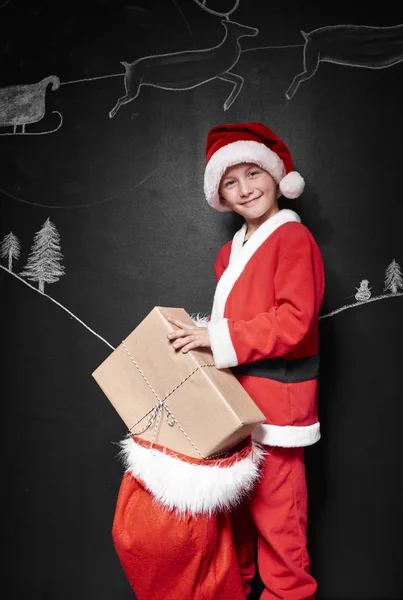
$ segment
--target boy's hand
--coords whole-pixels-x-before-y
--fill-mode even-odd
[[[179,329],[167,334],[168,339],[172,342],[173,347],[178,351],[181,347],[183,353],[202,347],[211,347],[207,327],[200,327],[196,325],[190,326],[177,319],[167,317],[168,321],[181,329]]]

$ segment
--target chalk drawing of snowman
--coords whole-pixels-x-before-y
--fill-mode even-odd
[[[370,282],[366,279],[365,279],[360,282],[360,285],[358,289],[356,286],[357,292],[355,295],[355,299],[360,302],[364,302],[369,300],[371,297],[371,288],[368,287],[369,283]]]

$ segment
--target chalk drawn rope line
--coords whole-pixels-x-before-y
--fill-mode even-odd
[[[121,77],[125,74],[123,73],[115,73],[117,74],[112,74],[106,75],[87,78],[73,80],[62,82],[61,81],[60,86],[87,82],[116,77]]]
[[[273,49],[280,49],[297,48],[304,47],[304,44],[292,44],[288,45],[272,45],[255,47],[242,49],[241,52],[242,53],[253,51]]]
[[[60,303],[49,295],[43,292],[41,292],[34,286],[29,283],[24,279],[15,273],[10,271],[1,264],[0,267],[9,274],[13,276],[20,281],[39,294],[46,297],[57,305],[75,319],[82,325],[91,333],[97,337],[113,350],[116,350],[111,344],[92,329],[85,323]]]
[[[82,79],[72,79],[69,81],[60,81],[60,87],[63,85],[69,85],[72,83],[85,83],[88,81],[96,81],[99,79],[109,79],[113,77],[123,77],[125,73],[112,73],[109,75],[101,75],[97,77],[86,77]],[[256,48],[246,48],[242,49],[240,53],[256,51],[257,50],[272,50],[288,48],[303,48],[305,44],[285,44],[287,45],[273,46],[256,46]],[[180,91],[188,91],[193,88],[181,88]],[[149,86],[152,87],[162,87],[160,86]],[[178,52],[178,54],[182,54],[182,52]],[[215,75],[212,79],[216,79]],[[166,88],[170,90],[172,88]]]
[[[198,366],[188,375],[179,382],[171,391],[166,394],[164,398],[160,398],[143,372],[133,357],[123,340],[122,345],[133,363],[154,395],[157,399],[157,404],[133,424],[129,429],[133,435],[138,435],[145,432],[156,420],[153,432],[153,436],[150,445],[150,449],[154,444],[162,414],[165,408],[167,422],[171,427],[176,424],[180,430],[200,456],[205,459],[207,458],[200,451],[182,427],[166,403],[167,398],[169,397],[192,376],[202,368],[215,366],[214,363],[206,363]],[[133,432],[132,430],[143,420],[149,416],[145,426],[141,431]]]
[[[81,83],[89,82],[98,80],[118,77],[122,77],[126,74],[122,73],[114,73],[112,74],[106,75],[80,79],[65,81],[60,83],[60,86]],[[247,52],[263,50],[274,49],[278,49],[299,48],[304,47],[304,44],[292,44],[290,45],[274,45],[241,49],[240,54]],[[193,88],[189,88],[183,87],[178,91],[188,91]],[[150,86],[151,87],[163,87],[161,86]],[[168,90],[173,91],[171,88],[167,88]],[[216,79],[215,75],[212,79]]]

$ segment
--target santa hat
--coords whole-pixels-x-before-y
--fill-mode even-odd
[[[305,184],[304,180],[298,172],[292,170],[292,158],[286,145],[274,132],[261,123],[249,122],[251,123],[224,124],[213,127],[207,134],[206,147],[206,165],[204,177],[204,192],[208,203],[217,210],[222,212],[232,210],[221,201],[218,191],[221,179],[227,168],[240,163],[253,163],[258,165],[268,172],[279,186],[278,196],[294,199],[302,194]]]

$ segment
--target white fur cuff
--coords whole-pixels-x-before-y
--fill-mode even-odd
[[[238,365],[238,361],[236,353],[231,340],[227,319],[224,318],[217,321],[209,323],[207,327],[208,329],[209,336],[215,367],[219,369],[233,367]]]
[[[257,427],[252,434],[253,439],[260,444],[271,446],[287,447],[303,447],[312,445],[318,441],[321,437],[320,430],[320,424],[318,422],[308,426],[282,426],[263,424]]]

